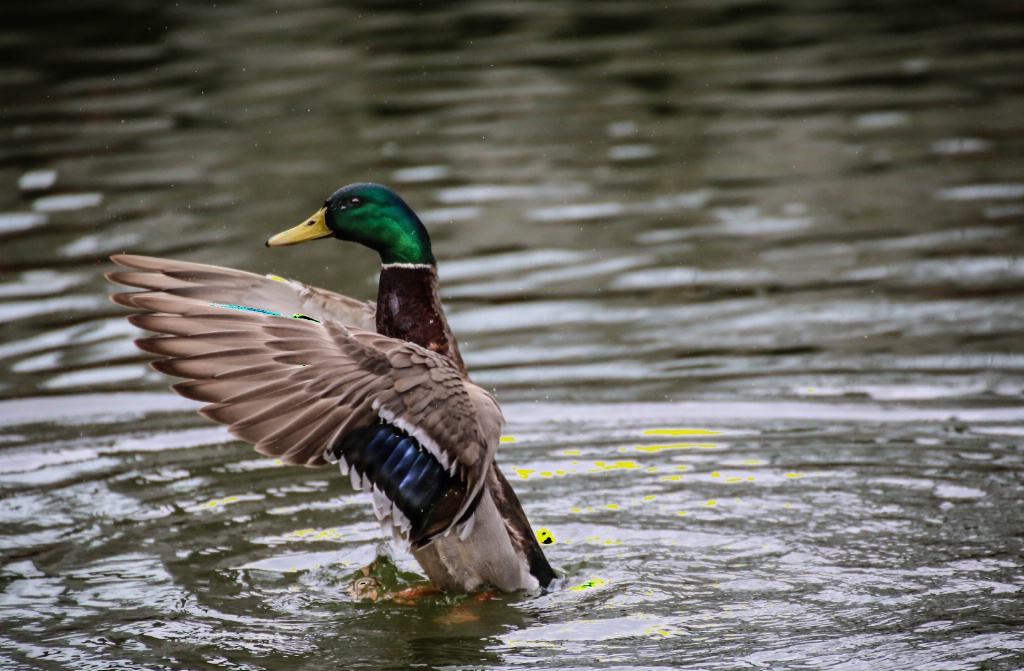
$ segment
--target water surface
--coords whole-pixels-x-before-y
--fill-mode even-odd
[[[1012,670],[1024,665],[1021,552],[1024,457],[1024,23],[1013,3],[676,2],[362,3],[74,4],[45,1],[0,9],[0,587],[0,665],[7,669],[404,669],[408,668]],[[200,418],[130,343],[139,334],[107,298],[108,255],[126,250],[275,273],[365,298],[374,296],[376,260],[365,249],[332,241],[268,251],[262,239],[299,221],[337,187],[353,181],[387,182],[420,213],[432,233],[450,317],[476,382],[496,392],[508,420],[499,459],[535,525],[555,538],[546,549],[566,588],[546,594],[362,604],[348,594],[356,570],[385,550],[369,504],[333,471],[282,467]],[[412,558],[400,554],[383,577],[396,586],[420,580]]]

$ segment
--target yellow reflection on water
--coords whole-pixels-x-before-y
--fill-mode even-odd
[[[653,429],[644,431],[644,435],[720,435],[724,432],[711,430],[695,429]]]
[[[634,461],[622,461],[610,463],[611,464],[601,461],[595,462],[596,469],[591,469],[587,472],[597,472],[618,469],[634,469],[639,468]]]
[[[597,579],[592,579],[585,582],[580,585],[570,588],[570,591],[582,591],[593,588],[604,586],[608,581],[604,579],[596,578]]]
[[[546,528],[541,528],[537,530],[536,534],[539,542],[544,545],[549,545],[554,544],[556,540],[553,534]]]
[[[311,529],[306,529],[298,530],[282,536],[281,538],[285,540],[304,540],[309,541],[332,540],[339,540],[345,537],[334,528],[322,529]]]
[[[663,450],[682,449],[696,448],[705,449],[714,449],[718,447],[718,444],[714,443],[682,443],[680,444],[658,445],[640,446],[636,446],[636,450],[644,452],[655,452]]]
[[[237,502],[239,500],[238,497],[228,497],[221,500],[212,500],[199,506],[205,508],[211,508],[215,507],[219,505],[226,505]]]
[[[241,494],[233,496],[229,496],[219,500],[215,499],[209,501],[205,503],[181,504],[184,509],[189,512],[195,512],[201,510],[209,510],[242,502],[263,500],[265,497],[261,494]]]

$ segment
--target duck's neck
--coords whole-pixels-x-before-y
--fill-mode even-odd
[[[446,356],[465,374],[466,370],[456,341],[449,328],[440,300],[437,269],[433,264],[385,264],[381,266],[376,313],[376,327],[380,334],[413,343]]]

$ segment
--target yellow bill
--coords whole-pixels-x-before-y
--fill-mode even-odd
[[[270,237],[266,242],[266,246],[285,246],[298,244],[302,242],[332,236],[333,232],[328,227],[325,220],[326,206],[299,225]]]

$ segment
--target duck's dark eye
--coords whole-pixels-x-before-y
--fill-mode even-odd
[[[350,197],[347,204],[351,207],[359,207],[363,202],[361,198],[357,197]]]

